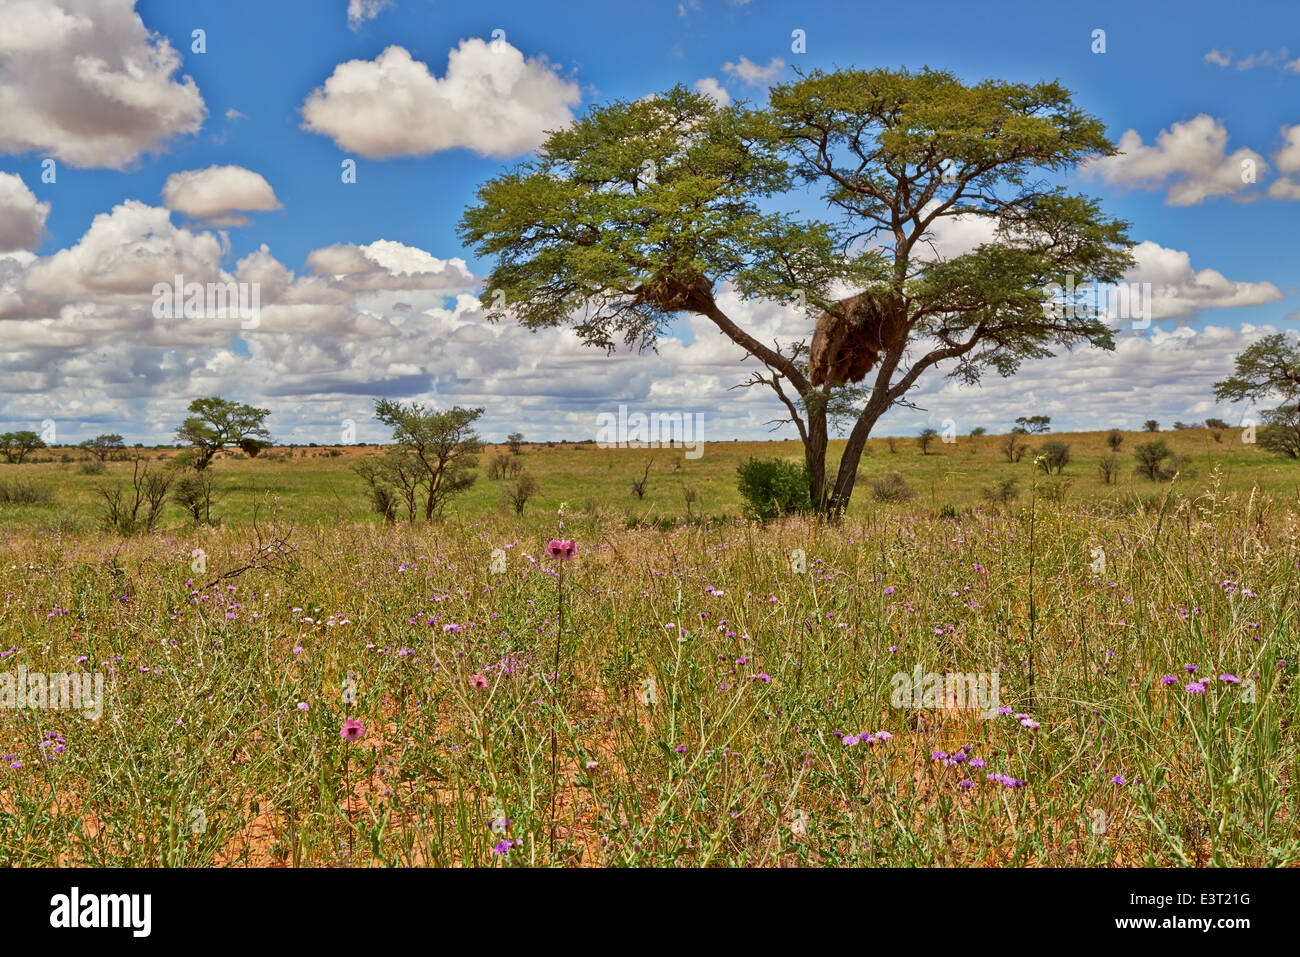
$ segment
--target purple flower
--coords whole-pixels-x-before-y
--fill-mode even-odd
[[[1220,680],[1227,683],[1236,684],[1240,684],[1240,679],[1234,675],[1226,673],[1219,676]]]
[[[1196,682],[1185,685],[1185,691],[1190,694],[1196,694],[1203,693],[1206,689],[1204,683]]]
[[[1160,681],[1160,685],[1166,685],[1176,684],[1178,680],[1175,676],[1164,676]]]
[[[1113,784],[1119,785],[1123,785],[1127,784],[1127,779],[1121,775],[1115,775],[1110,779]]]
[[[345,720],[340,732],[340,737],[349,742],[354,742],[361,739],[365,733],[365,725],[359,720],[350,718]]]

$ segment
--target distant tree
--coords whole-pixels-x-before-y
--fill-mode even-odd
[[[1119,470],[1119,460],[1116,454],[1112,453],[1105,456],[1099,461],[1098,466],[1099,476],[1105,485],[1113,484],[1117,481]]]
[[[1229,428],[1228,422],[1220,418],[1207,418],[1205,424],[1207,428],[1225,430]]]
[[[413,518],[418,504],[425,522],[440,514],[451,497],[465,491],[474,483],[477,454],[483,446],[472,424],[484,413],[482,408],[467,409],[457,406],[445,411],[427,409],[419,403],[406,405],[387,399],[375,401],[375,417],[393,430],[393,439],[398,447],[377,461],[366,462],[364,476],[373,490],[376,484],[395,489],[410,503]]]
[[[0,434],[0,453],[8,463],[21,464],[29,453],[34,450],[46,447],[46,443],[34,432],[27,430]]]
[[[1257,443],[1260,447],[1292,459],[1300,458],[1300,405],[1292,403],[1262,413],[1264,424],[1258,431]]]
[[[1154,481],[1167,480],[1172,479],[1176,471],[1170,462],[1174,455],[1163,440],[1157,440],[1137,446],[1134,450],[1134,454],[1137,459],[1136,474]]]
[[[1263,448],[1290,457],[1297,457],[1297,420],[1300,403],[1300,343],[1291,341],[1285,334],[1277,333],[1266,337],[1248,347],[1235,359],[1234,375],[1215,384],[1215,399],[1233,401],[1257,400],[1276,395],[1282,399],[1280,406],[1262,413],[1265,426],[1258,431],[1257,442]]]
[[[101,434],[93,438],[79,443],[79,448],[84,449],[98,461],[104,462],[110,454],[126,450],[123,438],[120,434]]]
[[[1106,440],[1109,449],[1113,452],[1118,451],[1124,440],[1122,432],[1117,429],[1111,429],[1107,435]]]
[[[524,509],[528,500],[536,494],[540,487],[536,479],[527,472],[523,472],[516,479],[503,489],[502,498],[505,503],[514,509],[516,515],[522,515]]]
[[[217,453],[226,447],[237,446],[253,457],[269,444],[270,434],[263,425],[264,420],[271,414],[270,410],[230,401],[217,396],[194,399],[187,409],[193,414],[184,420],[176,434],[177,438],[191,445],[195,453],[192,459],[192,468],[199,473],[207,468]]]
[[[1051,441],[1045,443],[1035,451],[1035,458],[1040,468],[1046,473],[1060,474],[1071,459],[1071,448],[1069,444],[1058,441]]]
[[[1152,419],[1145,422],[1143,427],[1145,431],[1154,433],[1160,430],[1159,421]]]
[[[980,426],[971,429],[969,434],[973,438],[983,437],[987,432],[987,428]]]
[[[512,432],[507,437],[507,442],[509,450],[512,454],[519,455],[522,451],[521,447],[524,440],[524,435],[519,432]]]
[[[1016,426],[1022,434],[1040,434],[1050,432],[1051,417],[1040,415],[1016,417]]]
[[[928,427],[922,430],[920,434],[916,437],[916,442],[923,455],[928,454],[928,448],[939,434],[936,429]]]
[[[1013,430],[1002,441],[1000,449],[1008,462],[1013,463],[1020,462],[1028,448],[1028,444],[1020,440],[1020,436],[1023,432],[1019,433]]]

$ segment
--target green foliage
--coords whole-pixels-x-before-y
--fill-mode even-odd
[[[928,448],[939,435],[938,431],[931,427],[927,427],[920,432],[916,439],[916,443],[921,450],[922,454],[928,454]]]
[[[1264,449],[1292,459],[1300,458],[1300,405],[1292,403],[1263,413],[1264,425],[1258,429],[1257,444]]]
[[[1044,472],[1049,474],[1054,473],[1059,475],[1070,461],[1071,455],[1071,446],[1067,443],[1056,441],[1049,441],[1040,446],[1035,452],[1035,461]]]
[[[1164,440],[1155,440],[1138,446],[1133,450],[1137,461],[1135,473],[1142,477],[1155,481],[1166,481],[1172,479],[1176,471],[1170,461],[1174,456]]]
[[[1081,162],[1114,153],[1101,121],[1076,108],[1060,84],[963,83],[950,73],[930,70],[815,71],[771,90],[766,107],[720,107],[707,97],[679,86],[661,95],[594,107],[572,126],[551,134],[534,159],[485,183],[460,222],[460,235],[481,256],[495,260],[482,297],[493,319],[509,314],[528,327],[571,325],[584,343],[612,350],[620,342],[651,346],[678,312],[701,314],[766,367],[746,384],[771,386],[799,426],[820,506],[837,514],[847,507],[864,444],[851,441],[822,499],[827,430],[853,423],[860,437],[929,369],[946,361],[952,377],[975,383],[987,368],[1008,376],[1022,363],[1080,343],[1113,348],[1111,329],[1099,318],[1049,309],[1042,290],[1065,277],[1114,283],[1132,262],[1124,223],[1105,217],[1096,201],[1043,183]],[[724,282],[748,296],[824,310],[837,283],[881,297],[898,317],[873,384],[811,386],[807,376],[807,341],[775,349],[739,325],[714,298]],[[927,241],[945,217],[985,222],[996,240],[945,262],[933,261]],[[768,211],[800,202],[803,182],[821,190],[821,206],[800,214]],[[914,362],[902,363],[906,351],[924,343]]]
[[[483,408],[469,409],[455,406],[445,411],[427,409],[417,402],[407,405],[387,399],[375,401],[375,418],[393,429],[393,439],[397,447],[379,456],[369,457],[355,469],[366,482],[375,508],[387,520],[394,520],[397,501],[405,504],[409,521],[421,515],[426,522],[442,514],[451,498],[470,489],[476,478],[477,455],[482,446],[473,424],[483,413]]]
[[[749,517],[762,521],[768,521],[782,515],[809,511],[812,507],[809,491],[808,467],[804,461],[798,463],[778,458],[762,459],[751,457],[737,467],[738,489],[745,502],[745,512]]]
[[[888,503],[895,503],[908,501],[915,497],[915,492],[900,473],[895,471],[883,477],[872,480],[870,484],[873,499],[877,502]]]
[[[112,454],[119,453],[125,450],[124,438],[119,434],[111,433],[109,434],[101,434],[92,439],[81,442],[78,447],[87,451],[96,461],[103,462]]]
[[[176,434],[177,439],[192,446],[194,453],[192,465],[195,471],[203,471],[222,448],[238,446],[253,458],[269,444],[270,434],[262,423],[271,414],[269,410],[227,400],[217,396],[194,399],[187,408],[192,415],[184,420]]]
[[[0,434],[0,453],[8,463],[21,464],[31,451],[46,447],[45,443],[36,433],[29,430],[22,430],[14,432]]]

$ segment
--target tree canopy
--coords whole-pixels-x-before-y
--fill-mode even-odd
[[[950,375],[975,383],[987,368],[1008,376],[1025,360],[1079,344],[1114,347],[1108,325],[1083,311],[1050,307],[1044,288],[1073,274],[1075,281],[1116,282],[1131,263],[1124,223],[1106,218],[1096,201],[1043,182],[1087,159],[1115,153],[1100,121],[1078,109],[1060,84],[964,83],[948,72],[928,70],[815,71],[771,90],[768,106],[723,106],[680,86],[655,97],[596,106],[570,128],[551,134],[536,158],[485,182],[461,221],[461,235],[481,255],[496,259],[482,298],[494,319],[510,315],[528,327],[570,326],[584,342],[613,351],[618,342],[651,347],[678,312],[701,314],[763,366],[746,384],[772,387],[804,441],[812,502],[833,513],[847,507],[865,441],[878,417],[905,398],[923,372],[944,362]],[[878,296],[895,320],[885,332],[873,381],[859,386],[830,381],[814,388],[808,376],[808,341],[763,343],[717,300],[727,285],[742,295],[834,312],[847,292]],[[973,250],[945,259],[934,248],[935,230],[954,218],[983,225],[989,239]],[[825,461],[828,423],[852,427],[836,478],[828,481]],[[820,191],[815,215],[805,215],[806,185]]]
[[[269,410],[227,400],[217,396],[193,399],[188,408],[191,416],[186,418],[176,433],[178,439],[191,445],[193,449],[192,465],[197,472],[205,469],[218,452],[227,447],[237,446],[253,457],[270,443],[270,433],[263,425],[264,420],[271,414]]]

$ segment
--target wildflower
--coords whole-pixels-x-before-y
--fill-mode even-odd
[[[842,738],[841,742],[844,747],[852,747],[857,745],[860,740],[856,735],[849,735]]]
[[[547,546],[547,553],[550,557],[565,560],[572,558],[576,555],[577,546],[575,541],[571,540],[549,540]]]
[[[1166,685],[1176,684],[1178,680],[1175,676],[1164,676],[1160,681],[1160,685]]]
[[[1027,716],[1020,721],[1021,726],[1031,730],[1036,730],[1040,727],[1039,723]]]
[[[878,731],[874,733],[874,737],[879,741],[886,742],[892,739],[892,734],[886,731]]]
[[[340,732],[340,737],[347,741],[353,742],[361,739],[365,732],[364,724],[359,720],[350,718],[346,719]]]
[[[1127,784],[1127,779],[1121,775],[1115,775],[1110,779],[1113,784],[1119,785],[1123,785]]]
[[[488,679],[482,674],[475,674],[470,676],[469,681],[470,686],[476,690],[482,691],[487,689],[489,685]]]
[[[1234,675],[1227,673],[1219,676],[1220,680],[1226,683],[1236,684],[1240,684],[1240,679]]]
[[[493,854],[498,855],[504,855],[514,846],[516,842],[510,839],[501,842],[493,847]]]
[[[597,769],[599,765],[597,761],[592,760],[587,762],[585,766],[587,771],[593,771]]]
[[[1195,672],[1199,670],[1197,665],[1187,664],[1183,666],[1184,670],[1190,674]]]
[[[298,710],[305,712],[309,710],[309,703],[305,702],[299,702],[296,706]]]
[[[1191,694],[1196,694],[1203,693],[1206,689],[1205,683],[1196,682],[1185,685],[1185,692]]]

